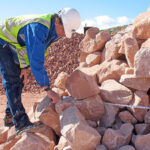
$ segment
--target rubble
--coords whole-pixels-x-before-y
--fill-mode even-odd
[[[71,46],[82,49],[79,53],[73,53],[72,47],[67,44],[68,39],[62,39],[67,43],[60,49],[65,51],[58,56],[53,55],[57,57],[48,57],[47,60],[52,63],[51,67],[47,66],[49,71],[53,76],[54,90],[62,96],[62,100],[56,104],[52,104],[47,97],[43,98],[34,105],[30,113],[30,119],[34,121],[42,121],[45,125],[39,128],[36,132],[32,133],[25,132],[19,137],[15,136],[14,128],[0,128],[0,150],[19,150],[20,146],[22,150],[29,149],[33,146],[33,149],[45,150],[129,150],[150,150],[150,113],[147,109],[150,105],[149,101],[150,89],[150,71],[149,62],[150,52],[149,37],[150,39],[148,19],[149,17],[149,12],[146,12],[137,17],[133,24],[129,26],[125,29],[117,33],[113,36],[108,35],[96,28],[90,28],[80,40],[74,37],[70,42],[76,42],[76,44]],[[59,61],[65,55],[70,64],[69,67],[63,62],[53,65],[55,61],[60,57]],[[51,51],[52,53],[59,52],[60,43],[56,43]],[[67,55],[65,52],[66,48],[71,52]],[[59,64],[63,68],[58,71]],[[31,88],[27,89],[31,89],[35,84],[32,84]],[[145,109],[138,107],[144,106]],[[34,88],[38,91],[38,88]]]

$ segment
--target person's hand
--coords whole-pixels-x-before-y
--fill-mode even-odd
[[[25,69],[21,69],[21,71],[20,78],[23,79],[24,84],[28,83],[27,82],[27,70]]]
[[[46,91],[49,98],[52,99],[52,102],[55,103],[59,102],[61,99],[59,95],[55,92],[51,90],[47,90],[49,91]]]

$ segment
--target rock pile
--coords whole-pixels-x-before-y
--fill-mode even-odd
[[[71,75],[64,72],[60,73],[54,83],[55,88],[53,89],[61,95],[64,96],[62,100],[56,104],[52,104],[47,97],[36,103],[30,113],[30,118],[32,122],[42,121],[44,125],[32,133],[24,133],[19,137],[15,137],[14,132],[14,128],[9,129],[4,127],[0,129],[0,149],[7,150],[23,150],[28,149],[37,150],[37,146],[39,150],[150,150],[150,110],[144,109],[134,108],[140,106],[149,107],[150,69],[149,65],[150,53],[150,43],[149,45],[150,31],[149,12],[146,12],[137,17],[133,24],[112,37],[107,33],[100,31],[96,28],[90,28],[81,42],[79,46],[82,52],[81,54],[79,67],[74,70]],[[126,107],[116,106],[116,104],[128,105],[132,105],[135,107]]]
[[[79,42],[83,39],[84,35],[82,34],[74,33],[71,39],[64,38],[60,39],[56,42],[52,44],[52,46],[48,48],[49,53],[45,60],[45,66],[52,85],[54,82],[54,81],[60,72],[64,71],[69,74],[71,74],[75,68],[79,66],[79,61],[78,59],[80,55]],[[29,92],[38,93],[44,90],[40,88],[40,86],[36,83],[35,79],[32,74],[30,68],[28,68],[27,71],[28,76],[28,80],[23,89],[23,92]],[[4,94],[4,90],[2,85],[1,76],[0,77],[0,94]]]

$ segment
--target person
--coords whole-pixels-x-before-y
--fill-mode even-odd
[[[27,77],[26,68],[30,67],[34,77],[39,85],[44,88],[47,93],[48,97],[53,100],[53,103],[56,103],[60,101],[60,98],[58,94],[51,90],[50,83],[46,70],[44,66],[44,59],[47,54],[47,49],[53,42],[57,40],[61,37],[66,37],[70,38],[73,32],[77,30],[80,26],[81,22],[80,14],[76,9],[70,8],[63,8],[62,10],[55,14],[31,15],[20,16],[11,18],[5,20],[5,22],[0,24],[0,73],[2,78],[3,88],[5,89],[5,93],[7,98],[7,104],[5,112],[4,125],[10,127],[15,124],[15,129],[17,134],[23,131],[35,128],[41,124],[31,123],[26,113],[21,101],[21,97],[22,89],[26,81]]]

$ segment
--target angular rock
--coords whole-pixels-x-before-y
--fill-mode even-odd
[[[88,120],[87,119],[87,123],[90,124],[88,125],[94,128],[98,127],[97,126],[97,122],[96,121]]]
[[[143,18],[145,20],[145,19],[148,19],[150,16],[148,9],[147,12],[140,13],[135,19],[134,21],[133,24],[137,24],[142,21]],[[148,8],[149,9],[149,8]]]
[[[146,135],[140,135],[136,136],[135,143],[136,150],[149,150],[150,146],[150,141],[149,143],[150,139],[150,133]]]
[[[119,110],[119,107],[113,106],[111,105],[105,104],[105,113],[102,117],[100,122],[101,126],[108,128],[106,127],[112,127],[113,123],[115,122],[116,116]]]
[[[146,39],[150,38],[150,29],[149,16],[148,11],[146,14],[142,14],[142,16],[143,16],[141,20],[138,19],[141,17],[141,16],[136,19],[133,24],[133,29],[132,34],[134,38],[139,39]]]
[[[141,47],[150,47],[150,38],[149,38],[144,42],[142,43]]]
[[[128,63],[131,68],[135,67],[134,66],[134,57],[136,53],[139,49],[138,44],[136,40],[137,39],[132,38],[129,38],[125,39],[124,43],[125,51],[125,55]]]
[[[112,40],[110,40],[105,44],[106,50],[105,55],[104,53],[104,57],[105,59],[103,60],[108,60],[117,59],[121,56],[123,55],[121,54],[125,54],[124,51],[124,47],[122,47],[122,44],[125,39],[129,37],[132,37],[131,30],[132,32],[132,26],[133,25],[129,26],[126,28],[118,32],[110,39]]]
[[[110,34],[106,32],[102,32],[104,31],[100,32],[92,36],[94,37],[90,38],[87,38],[85,35],[85,37],[81,42],[79,46],[82,52],[89,53],[91,53],[102,49],[104,46],[106,42],[106,41],[110,39]]]
[[[61,132],[62,136],[64,136],[67,140],[72,149],[75,150],[83,149],[90,150],[96,149],[96,147],[99,143],[101,138],[100,134],[94,129],[89,126],[82,115],[75,106],[72,106],[63,111],[60,117],[61,123]]]
[[[43,99],[40,99],[34,103],[33,107],[29,110],[28,115],[30,119],[31,122],[39,122],[39,118],[36,118],[35,114],[37,107],[40,103],[42,100]]]
[[[53,87],[52,90],[58,94],[60,96],[68,96],[68,94],[66,90],[58,88]]]
[[[123,111],[119,113],[119,116],[121,120],[125,123],[129,123],[136,124],[137,122],[136,118],[128,111]]]
[[[34,134],[30,133],[24,133],[20,140],[18,141],[17,142],[11,149],[12,150],[20,150],[21,147],[21,150],[25,150],[30,149],[30,150],[34,149],[33,150],[38,148],[38,150],[53,150],[54,146],[51,142],[48,141],[50,140],[42,138]]]
[[[100,70],[101,66],[99,65],[95,65],[91,67],[81,67],[77,69],[84,73],[94,78],[97,84],[98,82],[97,72]]]
[[[92,121],[99,120],[105,112],[104,105],[102,100],[100,96],[98,95],[94,95],[96,96],[93,96],[83,100],[75,100],[74,98],[70,97],[68,97],[64,99],[58,103],[57,103],[55,107],[58,114],[59,112],[59,114],[67,108],[71,106],[76,106],[80,111],[85,118],[85,119],[90,120],[94,120]]]
[[[144,117],[144,122],[150,124],[150,110],[148,111],[147,111]]]
[[[132,68],[125,68],[125,74],[134,74],[134,69]]]
[[[133,102],[130,103],[131,105],[136,106],[145,106],[145,107],[149,106],[149,98],[147,94],[145,92],[141,91],[135,91],[134,96]],[[144,118],[145,115],[147,111],[146,109],[132,108],[128,108],[139,122],[143,122]]]
[[[86,34],[82,41],[81,41],[79,45],[79,48],[82,52],[89,53],[85,51],[89,51],[87,50],[91,48],[92,50],[95,40],[96,34],[100,32],[100,30],[98,28],[94,27],[95,28],[91,28],[86,31]]]
[[[64,147],[63,150],[72,150],[71,146],[66,146],[68,147]]]
[[[36,110],[36,118],[40,118],[38,119],[43,122],[45,124],[50,127],[59,135],[60,135],[60,125],[59,116],[55,110],[55,108],[54,104],[50,103],[48,96],[46,96],[43,100],[38,106]]]
[[[121,146],[128,145],[130,141],[132,134],[132,132],[134,128],[132,125],[133,124],[127,123],[126,123],[122,125],[119,130],[107,129],[103,137],[102,143],[110,150],[115,150],[120,148]]]
[[[137,135],[141,135],[148,134],[150,131],[150,124],[146,124],[142,123],[141,124],[137,124],[136,123],[135,128]]]
[[[130,145],[125,145],[127,146],[124,146],[118,149],[119,150],[135,150],[135,148],[134,147]]]
[[[15,144],[21,137],[22,136],[20,136],[13,138],[13,139],[1,144],[0,145],[0,150],[11,150],[11,149]]]
[[[120,41],[121,35],[120,34],[116,34],[115,37],[114,35],[112,39],[111,37],[111,41],[110,39],[105,45],[106,50],[105,55],[105,60],[110,60],[119,58],[119,57],[122,55],[118,53],[119,50],[121,46],[121,39]]]
[[[150,47],[144,47],[140,49],[136,54],[134,60],[134,66],[135,74],[137,77],[141,77],[148,78],[150,77],[150,67],[149,63],[150,55]]]
[[[123,75],[125,73],[125,69],[127,66],[127,64],[120,60],[114,60],[110,61],[105,61],[99,65],[99,71],[97,73],[98,78],[99,82],[100,83],[101,83],[106,80],[111,79],[115,79],[116,81],[120,81],[119,80],[122,74]]]
[[[57,140],[56,135],[53,130],[53,129],[46,125],[44,125],[41,127],[40,128],[35,134],[37,135],[46,141],[48,141],[50,143],[51,147],[54,147],[56,144]]]
[[[9,141],[15,138],[16,136],[15,126],[14,126],[10,128],[8,132],[7,141]]]
[[[97,127],[96,129],[101,136],[105,135],[104,134],[107,129],[104,127]]]
[[[107,148],[103,145],[98,145],[96,148],[96,150],[107,150]]]
[[[65,90],[66,89],[65,85],[66,81],[69,76],[70,75],[65,72],[60,72],[62,73],[58,74],[57,78],[55,79],[54,86],[58,87],[56,88],[64,89]]]
[[[86,61],[86,57],[90,54],[83,52],[82,51],[79,58],[79,62],[85,62]]]
[[[119,82],[129,88],[136,90],[138,90],[147,92],[150,87],[149,84],[150,86],[150,79],[148,78],[139,78],[134,75],[122,75]]]
[[[127,88],[124,86],[118,83],[117,81],[110,79],[111,80],[107,80],[103,82],[100,88],[100,94],[103,100],[114,103],[121,104],[127,104],[131,102],[132,100],[133,95],[132,91]]]
[[[8,132],[9,128],[8,127],[4,127],[4,126],[0,128],[0,144],[5,143],[7,140]]]
[[[96,34],[100,32],[99,28],[93,27],[91,28],[86,31],[85,38],[89,39],[94,38],[95,38]]]
[[[87,62],[80,62],[79,66],[75,69],[87,67],[89,66],[85,63]]]
[[[99,52],[95,52],[91,54],[89,54],[86,58],[86,64],[91,67],[92,66],[99,64],[100,64],[101,60],[101,53]]]
[[[112,129],[117,130],[123,125],[123,123],[119,117],[120,116],[116,116],[115,122],[114,123],[112,127]]]
[[[100,92],[99,89],[99,88],[95,80],[95,79],[90,76],[89,76],[86,74],[78,70],[75,70],[68,78],[66,82],[66,87],[67,89],[71,95],[73,97],[78,99],[82,99],[87,98],[91,96],[96,95]]]
[[[76,101],[75,104],[76,106],[80,111],[85,118],[89,120],[98,120],[104,115],[105,111],[104,104],[100,96],[98,95],[96,95],[85,99],[81,101]]]
[[[68,146],[68,143],[65,137],[61,136],[59,140],[59,141],[58,145],[54,147],[54,150],[63,150],[64,147]]]
[[[125,47],[124,43],[127,38],[132,38],[132,34],[131,33],[132,29],[132,25],[130,25],[128,26],[124,29],[118,32],[118,33],[123,36],[120,37],[121,45],[121,46],[118,52],[120,54],[125,54]]]

